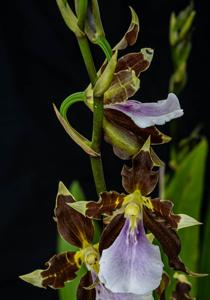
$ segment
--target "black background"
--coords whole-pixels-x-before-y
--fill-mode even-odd
[[[74,36],[66,27],[58,11],[55,1],[26,0],[4,2],[0,9],[0,128],[1,132],[0,165],[1,216],[0,221],[0,297],[10,300],[17,296],[21,299],[57,299],[57,293],[51,289],[44,290],[32,287],[19,280],[18,276],[29,272],[37,268],[43,268],[43,264],[56,252],[56,227],[52,217],[58,181],[62,180],[68,186],[73,179],[79,179],[87,196],[95,199],[95,194],[88,157],[68,137],[54,115],[52,101],[58,106],[65,97],[74,92],[83,90],[88,85],[88,78]],[[133,6],[140,18],[141,30],[137,44],[132,51],[145,47],[152,47],[156,52],[150,69],[141,76],[141,89],[137,97],[142,101],[155,101],[166,97],[168,89],[168,81],[171,69],[170,51],[168,41],[168,29],[169,17],[172,10],[179,11],[190,2],[181,0],[171,1],[164,0],[152,1],[100,0],[100,4],[103,21],[107,36],[112,46],[119,41],[129,24],[130,16],[128,5]],[[209,23],[207,19],[207,1],[196,1],[195,6],[197,13],[193,38],[193,47],[188,66],[188,84],[180,96],[180,102],[186,114],[179,121],[179,137],[187,136],[198,123],[203,125],[202,133],[209,137],[209,112],[208,108],[209,70],[209,55],[208,51],[209,35]],[[122,164],[112,153],[110,146],[105,145],[104,156],[104,167],[109,189],[122,190],[119,176]],[[91,115],[86,108],[79,106],[72,113],[72,123],[83,133],[90,137]],[[97,66],[102,62],[101,52],[93,48]],[[163,150],[162,157],[164,157],[167,150]],[[208,194],[208,184],[204,195]],[[168,132],[166,126],[161,130]]]

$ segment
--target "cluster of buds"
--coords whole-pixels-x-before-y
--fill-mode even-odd
[[[135,100],[129,100],[140,88],[140,74],[148,69],[153,57],[153,49],[145,48],[136,53],[130,53],[118,58],[118,52],[135,43],[138,35],[139,27],[138,17],[133,9],[131,9],[132,17],[130,26],[120,42],[109,52],[99,15],[97,1],[90,1],[86,20],[82,25],[80,15],[76,18],[66,0],[57,0],[60,9],[66,23],[79,39],[86,34],[91,41],[105,48],[110,57],[103,64],[97,73],[98,77],[94,85],[90,84],[84,92],[73,94],[62,103],[60,111],[55,107],[56,115],[69,136],[86,152],[93,157],[101,156],[91,146],[90,142],[73,128],[70,124],[66,113],[71,104],[81,100],[93,111],[95,97],[103,101],[104,114],[102,126],[105,140],[113,146],[114,153],[123,160],[131,160],[131,166],[124,165],[121,173],[124,192],[120,193],[116,191],[102,191],[96,201],[77,201],[61,181],[59,185],[54,213],[59,234],[68,243],[77,247],[75,252],[66,252],[55,255],[46,264],[48,268],[36,270],[31,273],[21,276],[22,279],[38,287],[63,288],[65,283],[74,279],[83,264],[86,268],[86,273],[81,279],[77,293],[77,300],[153,300],[154,290],[163,300],[168,278],[164,271],[160,248],[167,257],[169,266],[173,269],[187,275],[200,276],[188,269],[180,258],[181,244],[177,231],[186,227],[201,224],[189,215],[173,213],[173,202],[151,196],[159,180],[159,172],[162,162],[153,149],[153,145],[166,143],[171,139],[157,129],[155,125],[162,125],[171,120],[183,116],[183,111],[175,94],[170,93],[166,99],[155,102],[146,103]],[[181,297],[183,293],[190,299],[188,295],[190,288],[186,287],[187,283],[177,283],[177,288],[173,295],[173,299],[186,299]],[[93,243],[95,219],[102,223],[102,232],[97,243]]]

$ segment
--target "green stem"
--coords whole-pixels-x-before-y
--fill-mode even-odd
[[[87,13],[88,1],[89,0],[82,0],[82,1],[80,0],[78,6],[79,4],[78,11],[78,23],[77,23],[81,30],[85,29],[84,28],[85,18]],[[76,4],[78,3],[76,0]],[[75,6],[76,8],[76,5]]]
[[[100,153],[101,139],[102,134],[103,116],[103,99],[95,97],[94,100],[94,105],[93,122],[93,126],[92,139],[91,148],[98,153]],[[106,190],[105,180],[104,175],[102,163],[100,156],[95,158],[93,157],[92,156],[91,161],[92,170],[94,170],[93,174],[96,186],[96,189],[98,193],[99,193]]]
[[[101,98],[95,97],[94,100],[94,106],[93,123],[92,142],[91,146],[96,152],[100,152],[101,138],[102,134],[103,116],[103,99]]]
[[[77,38],[81,53],[87,70],[92,86],[94,86],[95,83],[97,79],[97,74],[93,59],[90,49],[88,41],[86,37],[84,36],[80,38]]]
[[[98,98],[94,98],[93,124],[92,142],[91,145],[92,149],[100,153],[101,139],[102,132],[103,114],[103,103],[102,99]],[[78,38],[78,42],[88,74],[91,81],[92,86],[94,86],[97,79],[97,74],[92,56],[87,38],[86,37]],[[106,190],[106,186],[105,181],[103,169],[101,157],[90,157],[92,170],[95,184],[97,193],[99,193]]]

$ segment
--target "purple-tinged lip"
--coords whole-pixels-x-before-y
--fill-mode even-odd
[[[183,110],[181,109],[179,101],[176,95],[170,92],[166,100],[160,100],[156,102],[148,103],[144,103],[134,100],[129,100],[125,102],[105,105],[105,109],[110,109],[117,110],[123,113],[132,119],[132,120],[139,128],[144,128],[156,125],[162,125],[171,120],[183,116]]]
[[[161,280],[163,264],[161,259],[159,247],[151,244],[146,237],[142,221],[139,221],[135,230],[133,231],[130,230],[130,221],[127,219],[120,233],[112,245],[103,251],[100,261],[100,265],[99,278],[102,283],[104,283],[105,287],[115,293],[132,293],[140,295],[151,294],[153,290],[159,286]]]

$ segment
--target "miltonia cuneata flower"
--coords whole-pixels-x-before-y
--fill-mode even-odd
[[[83,216],[70,207],[68,204],[76,202],[74,198],[62,182],[60,182],[58,192],[56,199],[55,214],[55,220],[57,223],[58,231],[61,237],[70,244],[78,248],[78,250],[74,252],[70,251],[55,255],[45,264],[49,267],[45,270],[39,269],[25,275],[19,277],[20,278],[36,286],[45,288],[49,286],[56,289],[64,287],[65,282],[73,280],[77,275],[76,273],[80,268],[83,263],[86,267],[88,272],[93,271],[98,273],[99,263],[99,258],[98,245],[93,245],[92,243],[94,232],[94,227],[91,220]],[[83,300],[82,298],[78,298],[79,300]]]
[[[173,204],[169,201],[157,199],[152,199],[148,196],[154,189],[158,181],[158,171],[152,170],[155,165],[151,155],[150,139],[148,139],[138,154],[132,161],[132,167],[124,166],[122,172],[122,183],[127,195],[114,192],[105,192],[101,193],[99,202],[88,201],[90,202],[81,201],[70,204],[70,206],[89,218],[99,218],[104,214],[107,225],[104,230],[101,237],[99,248],[101,255],[100,261],[99,278],[108,290],[117,293],[132,293],[142,295],[152,292],[160,284],[163,265],[161,260],[159,248],[148,241],[145,232],[145,228],[151,232],[160,243],[164,251],[168,257],[170,266],[175,269],[188,273],[190,273],[185,266],[179,257],[181,246],[176,230],[185,227],[199,224],[196,220],[184,215],[176,215],[172,213]]]
[[[109,122],[105,131],[105,138],[113,147],[114,153],[122,159],[127,159],[131,157],[133,152],[135,155],[136,148],[141,148],[150,135],[151,145],[163,144],[168,142],[172,139],[158,130],[156,125],[162,125],[171,120],[183,116],[183,111],[180,106],[179,100],[175,94],[170,93],[166,99],[155,102],[148,103],[146,102],[141,102],[134,100],[128,100],[120,103],[116,102],[105,105],[105,110],[104,110],[106,118]],[[128,146],[124,145],[121,141],[120,136],[122,136],[129,141]],[[117,137],[119,137],[119,142],[117,138]]]

